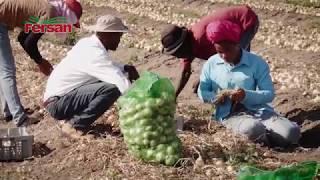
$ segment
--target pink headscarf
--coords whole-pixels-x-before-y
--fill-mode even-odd
[[[212,44],[217,43],[223,41],[230,41],[235,43],[239,43],[240,42],[241,28],[236,24],[232,22],[225,20],[218,20],[220,21],[215,21],[209,24],[208,25],[206,29],[206,34],[207,38]]]

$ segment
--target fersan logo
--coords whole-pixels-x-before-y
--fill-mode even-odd
[[[33,17],[30,17],[28,21],[25,22],[24,27],[24,32],[27,33],[31,31],[34,33],[68,33],[72,32],[73,25],[72,24],[68,24],[65,22],[67,22],[65,17],[56,17],[49,19],[43,20],[42,19],[40,23],[40,19],[41,18],[32,16]]]

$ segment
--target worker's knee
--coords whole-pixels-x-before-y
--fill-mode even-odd
[[[258,140],[264,139],[264,137],[266,134],[266,129],[265,127],[260,121],[251,119],[245,119],[247,120],[243,120],[243,121],[239,127],[239,129],[240,133],[245,135],[249,137],[248,138],[255,141],[260,141]]]
[[[97,88],[96,88],[97,93],[96,93],[97,95],[106,96],[110,99],[117,99],[120,95],[121,97],[121,93],[116,85],[103,82],[101,82],[96,84]]]
[[[274,141],[278,146],[285,146],[293,144],[297,144],[299,140],[301,135],[300,129],[298,126],[290,125],[292,126],[283,127],[281,131],[274,132],[276,131],[271,132],[275,135],[273,135]]]
[[[111,98],[112,98],[116,100],[117,99],[121,96],[121,93],[118,87],[114,85],[108,85],[107,87],[106,85],[107,93]]]
[[[276,119],[274,118],[267,123],[266,124],[266,125],[270,132],[270,136],[275,145],[280,146],[286,146],[292,144],[297,144],[301,136],[301,132],[300,128],[296,123],[292,122],[285,118],[281,117],[276,117]]]
[[[291,144],[297,144],[299,140],[301,135],[300,128],[297,126],[293,126],[293,125],[289,127],[288,127],[286,131],[285,131],[283,136],[286,141]]]
[[[264,125],[258,120],[253,118],[249,115],[244,115],[246,116],[233,117],[232,119],[226,120],[225,124],[227,128],[229,128],[233,130],[233,132],[247,136],[250,140],[257,141],[261,141],[265,139],[266,133],[266,129]]]

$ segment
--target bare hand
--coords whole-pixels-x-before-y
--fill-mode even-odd
[[[218,104],[222,104],[226,101],[225,100],[228,96],[225,94],[221,94],[217,95],[215,100],[214,100],[213,104],[218,105]]]
[[[213,103],[213,104],[218,105],[218,104],[222,104],[224,103],[226,98],[231,96],[231,95],[234,91],[235,90],[230,90],[226,89],[221,91],[216,95],[216,98]]]
[[[242,101],[245,97],[245,92],[244,90],[240,88],[241,89],[238,89],[232,92],[230,96],[231,100],[236,103],[238,103]]]
[[[38,65],[40,72],[42,72],[44,75],[49,76],[51,73],[53,69],[52,65],[45,59],[42,59],[41,63],[39,64]]]
[[[133,81],[138,79],[140,77],[138,72],[134,66],[130,65],[125,65],[124,68],[124,70],[128,73],[129,79],[132,83]]]

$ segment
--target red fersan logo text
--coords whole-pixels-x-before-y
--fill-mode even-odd
[[[29,21],[25,22],[24,27],[24,32],[29,33],[27,32],[40,33],[68,33],[72,32],[73,25],[71,24],[67,24],[66,21],[65,17],[57,17],[46,20],[41,21],[41,23],[39,23],[39,18],[37,17],[30,17]]]

